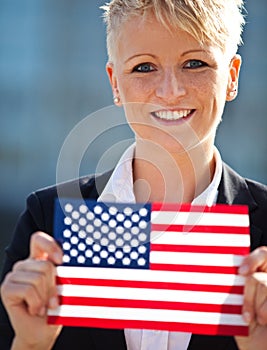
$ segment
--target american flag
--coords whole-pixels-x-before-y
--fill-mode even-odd
[[[57,268],[57,286],[61,305],[55,310],[49,310],[48,319],[49,324],[60,324],[68,326],[78,326],[108,328],[132,328],[177,331],[215,335],[248,335],[248,327],[243,320],[241,314],[243,299],[244,278],[238,275],[237,271],[244,256],[249,253],[250,240],[249,233],[249,220],[247,207],[236,205],[195,206],[188,204],[161,203],[141,204],[104,203],[88,200],[62,198],[55,203],[54,235],[63,247],[63,265]]]

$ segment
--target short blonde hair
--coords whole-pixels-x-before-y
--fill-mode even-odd
[[[107,48],[110,61],[114,60],[114,52],[113,48],[116,37],[123,23],[127,21],[130,17],[137,16],[143,18],[149,13],[153,13],[158,20],[171,30],[177,28],[184,30],[190,34],[198,41],[202,44],[207,43],[220,47],[223,51],[230,50],[230,54],[234,55],[242,41],[241,37],[244,23],[245,23],[243,12],[243,0],[112,0],[101,7],[104,11],[104,20],[107,26]]]

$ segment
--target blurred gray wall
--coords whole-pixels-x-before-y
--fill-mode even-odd
[[[105,71],[106,56],[105,45],[105,28],[102,22],[99,6],[103,4],[103,0],[0,0],[0,180],[0,216],[1,222],[0,245],[0,268],[4,247],[10,238],[19,213],[24,209],[26,195],[35,189],[55,183],[57,161],[62,144],[77,123],[90,114],[112,104],[112,97]],[[266,46],[267,20],[267,0],[250,1],[247,4],[248,16],[244,39],[245,44],[240,50],[243,61],[238,100],[227,105],[223,122],[218,130],[217,144],[225,160],[243,175],[267,183],[267,164],[266,160],[267,146],[267,120],[266,116],[267,102],[267,50]],[[115,141],[131,138],[131,132],[123,127],[107,131],[105,139],[94,140],[93,145],[84,157],[80,171],[81,175],[95,171],[99,157]],[[92,128],[101,122],[101,113],[92,117]],[[112,166],[117,159],[116,152],[113,156],[108,156],[108,166]],[[114,109],[106,111],[113,118]]]

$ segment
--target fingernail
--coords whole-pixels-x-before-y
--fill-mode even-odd
[[[42,307],[39,312],[38,314],[40,317],[44,317],[46,313],[46,308],[44,307]]]
[[[62,255],[59,253],[55,253],[54,255],[54,259],[57,264],[61,264],[62,262]]]
[[[250,313],[246,311],[246,312],[243,313],[243,318],[244,320],[248,325],[251,321],[251,317]]]
[[[49,300],[49,308],[53,309],[57,308],[59,304],[58,303],[58,298],[56,297],[51,297]]]
[[[241,275],[244,275],[248,273],[249,271],[249,267],[246,265],[242,265],[238,268],[240,269],[238,270]]]

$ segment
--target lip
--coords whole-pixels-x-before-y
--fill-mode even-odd
[[[158,122],[165,125],[177,125],[189,120],[193,115],[195,113],[196,109],[184,108],[181,108],[177,109],[163,109],[151,112],[151,116]]]

